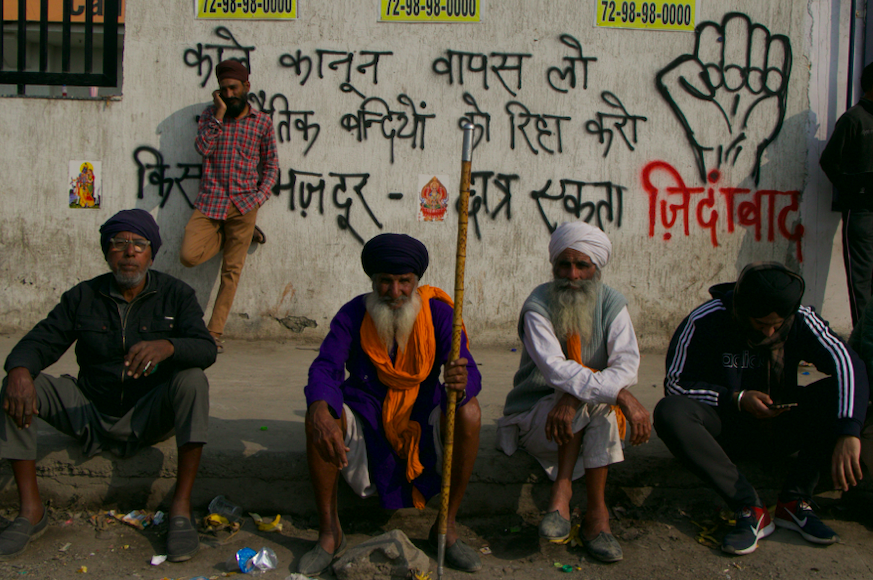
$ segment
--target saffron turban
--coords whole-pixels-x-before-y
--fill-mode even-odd
[[[742,271],[735,285],[734,298],[737,313],[754,318],[761,318],[773,313],[785,319],[799,308],[805,288],[805,283],[802,277],[777,262],[755,262],[747,265]]]
[[[370,277],[378,273],[398,275],[403,274],[413,273],[420,279],[428,267],[429,261],[428,252],[424,244],[414,238],[404,234],[384,233],[371,238],[365,245],[362,251],[361,259],[364,271]]]
[[[218,64],[215,69],[216,76],[219,82],[225,79],[235,79],[241,82],[248,82],[249,72],[245,65],[238,61],[234,60],[225,60]]]
[[[558,256],[565,250],[569,248],[588,255],[596,266],[601,270],[608,263],[611,255],[612,245],[609,239],[603,231],[584,222],[579,221],[575,222],[566,222],[559,225],[552,235],[549,244],[549,261],[554,264]]]
[[[119,232],[129,232],[137,234],[150,241],[152,259],[154,259],[162,244],[159,232],[159,227],[150,213],[141,209],[131,209],[118,212],[103,224],[100,229],[101,239],[101,245],[104,255],[108,254],[110,238]]]

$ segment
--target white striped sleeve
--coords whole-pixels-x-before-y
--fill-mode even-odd
[[[721,300],[716,299],[699,306],[687,318],[679,336],[674,354],[667,370],[665,381],[666,395],[683,395],[712,406],[718,406],[719,395],[717,391],[709,389],[684,389],[679,382],[686,365],[689,349],[695,334],[697,321],[715,312],[726,310]]]
[[[827,352],[833,360],[838,387],[839,394],[838,419],[854,418],[855,390],[855,374],[849,353],[843,342],[831,332],[829,327],[815,312],[811,307],[801,306],[798,310],[802,315],[805,322],[818,342]]]

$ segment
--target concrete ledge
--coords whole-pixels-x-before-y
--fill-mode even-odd
[[[169,439],[130,458],[121,459],[107,452],[91,458],[84,457],[75,441],[46,427],[39,437],[41,449],[37,463],[42,495],[58,506],[72,505],[92,509],[116,506],[125,509],[168,507],[175,481],[177,452],[174,439]],[[240,441],[238,448],[206,445],[193,497],[194,505],[204,507],[216,495],[225,495],[248,510],[266,513],[283,513],[300,517],[316,516],[305,451],[263,447],[255,441]],[[551,484],[537,462],[521,450],[510,458],[494,448],[495,428],[491,426],[483,429],[481,448],[462,508],[466,515],[489,515],[541,511],[547,502]],[[679,489],[698,489],[702,483],[678,464],[660,440],[654,439],[648,445],[626,450],[626,460],[610,469],[609,495],[621,495],[621,488],[649,487]],[[786,466],[781,462],[765,470],[758,464],[743,465],[748,477],[763,489],[778,489]],[[257,422],[245,421],[232,425],[219,420],[220,427],[225,433],[270,433],[271,439],[277,430],[282,432],[278,437],[303,438],[302,424],[286,430],[273,426],[262,432]],[[18,501],[10,467],[4,463],[0,469],[0,502],[12,506]],[[341,484],[341,510],[379,509],[377,501],[356,499],[347,486]],[[584,497],[584,482],[576,482],[575,495]]]
[[[317,351],[310,345],[292,343],[228,341],[225,352],[207,372],[210,382],[210,441],[205,447],[192,501],[202,510],[214,496],[222,494],[251,511],[309,517],[316,515],[305,453],[304,415],[305,403],[303,394],[308,368]],[[58,506],[74,505],[93,509],[114,506],[125,509],[168,507],[175,481],[177,452],[173,437],[130,458],[122,459],[107,453],[87,459],[74,441],[39,421],[38,473],[42,495]],[[479,399],[483,414],[481,448],[462,508],[466,515],[489,515],[538,511],[546,507],[550,484],[538,463],[522,451],[509,458],[494,447],[497,422],[520,355],[509,348],[493,347],[473,351],[485,381]],[[612,497],[622,494],[621,488],[645,487],[697,489],[703,484],[680,465],[655,436],[649,444],[626,449],[626,460],[610,469],[608,492]],[[644,355],[635,396],[651,411],[662,394],[663,355]],[[768,466],[744,465],[744,471],[759,489],[779,489],[785,465],[780,463]],[[6,505],[17,504],[17,492],[9,465],[0,464],[0,500]],[[357,500],[346,485],[341,484],[340,510],[379,509],[377,500]],[[72,351],[47,371],[51,374],[77,373]],[[5,358],[17,337],[0,337],[0,353]],[[573,493],[584,498],[584,483],[579,481]]]

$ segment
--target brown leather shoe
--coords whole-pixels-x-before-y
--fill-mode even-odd
[[[216,345],[217,349],[217,353],[219,354],[223,353],[224,348],[223,346],[223,342],[221,339],[221,335],[210,331],[210,334],[214,341]]]
[[[266,235],[260,227],[256,225],[253,232],[252,243],[262,244],[266,244]]]

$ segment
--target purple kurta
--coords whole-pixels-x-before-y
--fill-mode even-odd
[[[382,405],[388,389],[379,379],[375,367],[361,347],[360,330],[366,310],[364,294],[353,299],[342,307],[332,321],[330,331],[321,346],[319,355],[310,367],[308,384],[305,390],[307,407],[320,400],[326,401],[337,418],[341,416],[343,403],[347,404],[361,420],[365,437],[371,481],[377,489],[382,507],[392,509],[413,506],[411,485],[406,479],[406,461],[399,458],[387,441],[382,422]],[[422,426],[419,455],[424,471],[414,481],[416,487],[427,500],[440,492],[441,480],[437,470],[432,430],[428,424],[428,416],[437,405],[445,409],[445,389],[439,380],[442,366],[446,363],[451,347],[452,323],[452,307],[436,299],[431,299],[430,304],[436,341],[436,354],[433,368],[421,385],[410,417]],[[481,391],[481,376],[466,344],[468,339],[463,335],[460,357],[468,360],[466,398],[458,403],[460,407]],[[346,369],[350,378],[344,378]]]

